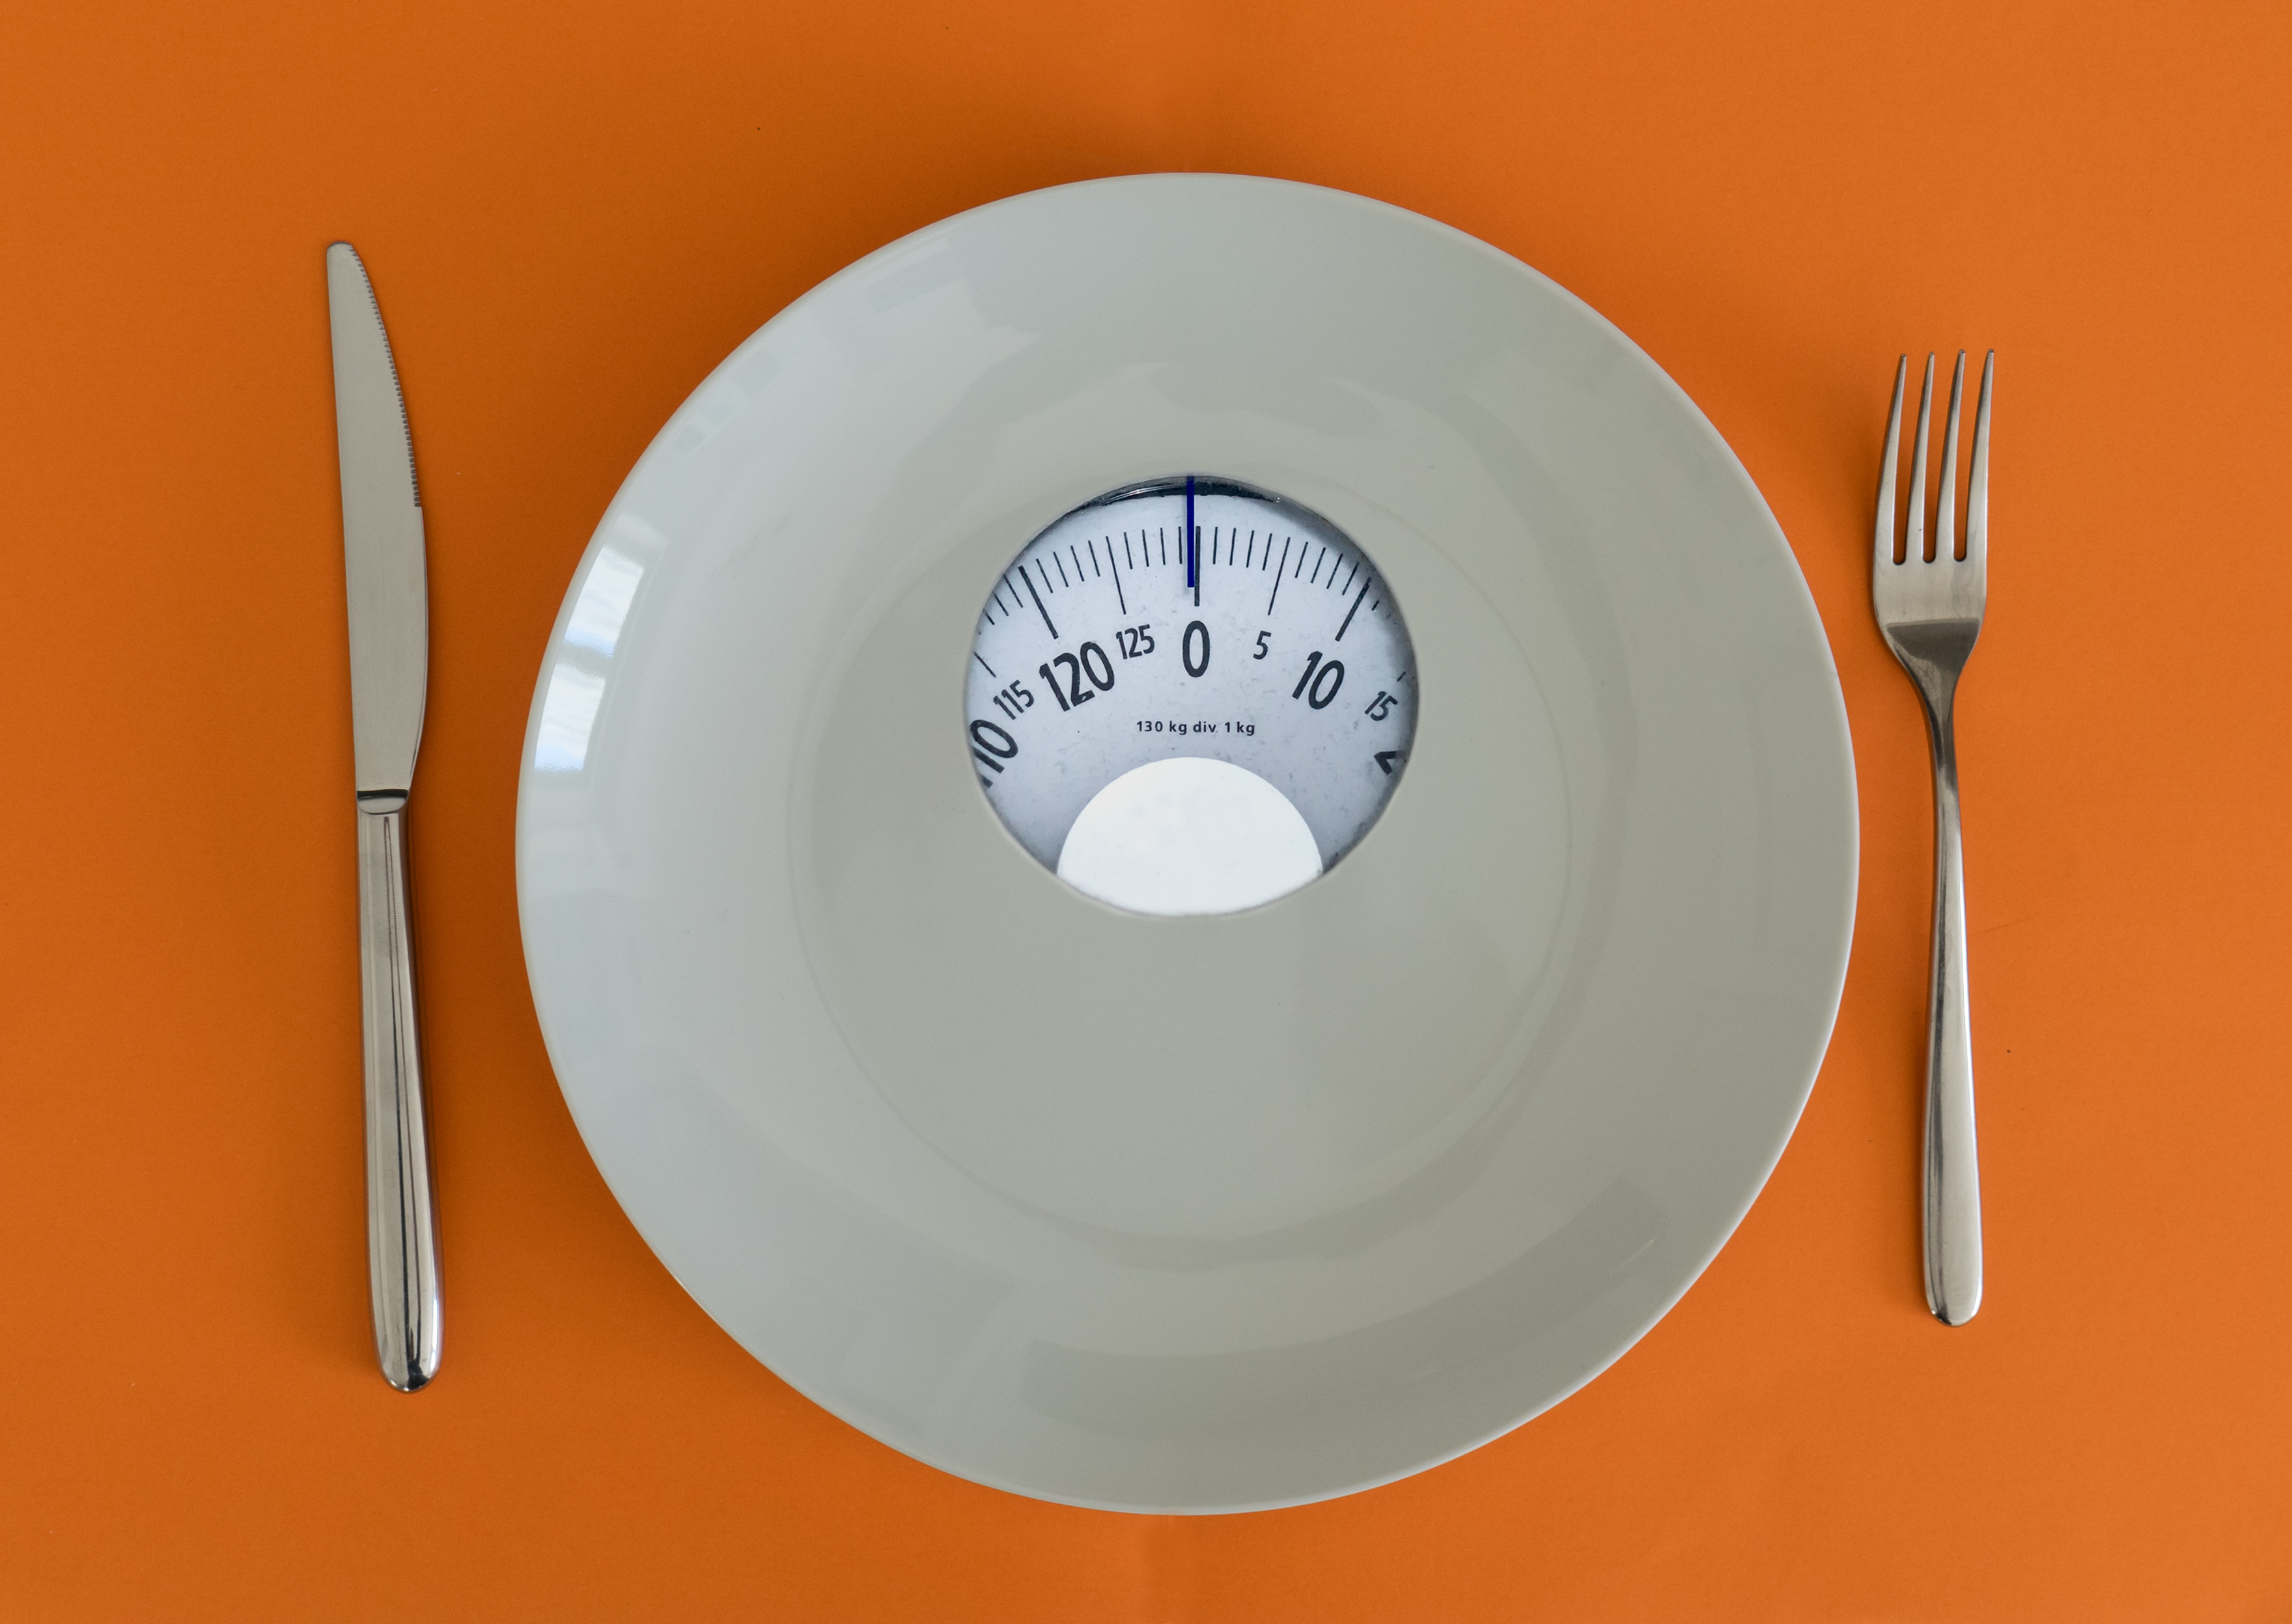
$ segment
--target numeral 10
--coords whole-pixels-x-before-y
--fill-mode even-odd
[[[1336,697],[1344,681],[1344,668],[1342,661],[1329,660],[1325,663],[1322,653],[1317,650],[1310,654],[1302,675],[1293,692],[1293,699],[1303,696],[1313,709],[1326,708]]]

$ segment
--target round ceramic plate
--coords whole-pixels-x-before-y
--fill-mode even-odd
[[[660,432],[606,513],[568,594],[543,664],[521,768],[517,874],[529,978],[552,1060],[591,1153],[646,1240],[716,1321],[799,1392],[900,1451],[976,1481],[1061,1502],[1137,1510],[1213,1511],[1302,1503],[1389,1481],[1473,1448],[1556,1402],[1623,1353],[1709,1263],[1768,1176],[1806,1099],[1839,999],[1852,913],[1856,828],[1847,723],[1821,626],[1782,536],[1738,460],[1681,391],[1611,325],[1535,271],[1458,231],[1362,198],[1261,179],[1179,174],[1094,182],[1019,197],[934,225],[852,266],[791,306],[726,360]],[[1420,691],[1406,777],[1342,862],[1270,905],[1207,918],[1125,913],[1069,888],[1003,827],[965,736],[965,679],[989,593],[1031,537],[1094,497],[1191,473],[1280,495],[1352,538],[1406,609]]]

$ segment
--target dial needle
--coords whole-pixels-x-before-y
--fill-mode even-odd
[[[1187,586],[1193,594],[1194,606],[1198,608],[1200,602],[1198,549],[1198,532],[1195,521],[1195,476],[1188,475],[1186,481],[1186,503],[1184,537],[1187,573]]]

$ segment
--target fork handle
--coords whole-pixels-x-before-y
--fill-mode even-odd
[[[1934,781],[1935,866],[1927,1039],[1924,1191],[1924,1240],[1926,1292],[1931,1311],[1947,1325],[1964,1325],[1978,1311],[1982,1293],[1982,1240],[1969,1016],[1961,824],[1951,693],[1926,705]]]
[[[403,796],[383,811],[362,804],[358,812],[370,1281],[375,1342],[383,1372],[394,1387],[411,1392],[425,1386],[437,1371],[440,1349],[440,1305],[433,1200],[413,968]]]

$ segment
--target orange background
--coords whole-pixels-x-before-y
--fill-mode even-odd
[[[2287,1067],[2287,485],[2292,485],[2292,20],[2281,5],[1328,4],[477,0],[176,6],[12,6],[0,35],[0,449],[6,496],[0,821],[0,1619],[1098,1620],[2292,1619],[2292,1070]],[[1459,1463],[1333,1505],[1222,1519],[1133,1518],[1030,1503],[913,1464],[799,1400],[713,1326],[643,1248],[594,1172],[555,1091],[524,986],[512,887],[516,762],[542,642],[595,518],[657,426],[723,353],[801,291],[868,250],[956,210],[1047,183],[1154,168],[1255,171],[1370,193],[1468,230],[1556,277],[1648,348],[1736,447],[1789,535],[1827,621],[1854,724],[1863,818],[1861,909],[1837,1037],[1799,1132],[1742,1230],[1676,1311],[1584,1394]],[[365,1293],[348,690],[321,247],[343,235],[367,256],[404,371],[430,520],[434,671],[414,824],[448,1297],[445,1373],[409,1400],[375,1372]],[[1981,1318],[1947,1332],[1921,1303],[1916,1186],[1928,860],[1927,768],[1915,699],[1869,621],[1864,540],[1886,391],[1899,351],[1999,350],[1990,616],[1960,707],[1990,1278]]]

